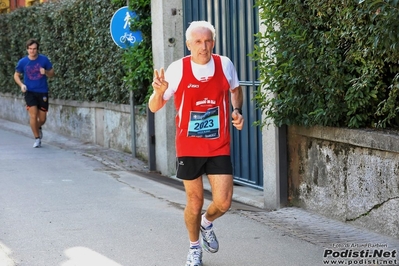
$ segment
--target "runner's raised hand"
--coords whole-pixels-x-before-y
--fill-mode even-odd
[[[160,94],[163,95],[163,94],[166,90],[168,87],[168,83],[165,79],[165,73],[164,68],[161,68],[159,72],[158,71],[157,69],[154,69],[154,76],[152,86],[156,94]]]

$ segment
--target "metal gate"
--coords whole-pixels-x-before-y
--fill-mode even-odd
[[[261,131],[259,127],[252,124],[261,119],[261,113],[252,99],[255,91],[259,88],[258,78],[258,74],[255,68],[255,64],[247,55],[252,52],[255,41],[254,34],[259,31],[259,26],[258,11],[255,7],[255,0],[184,0],[183,2],[184,32],[191,21],[200,20],[207,20],[215,26],[217,37],[216,35],[215,53],[227,56],[231,59],[237,70],[240,81],[244,94],[244,98],[243,113],[245,121],[245,126],[242,131],[232,130],[232,157],[234,168],[234,178],[236,183],[252,187],[259,189],[263,188],[262,142]],[[185,54],[189,54],[187,48]]]

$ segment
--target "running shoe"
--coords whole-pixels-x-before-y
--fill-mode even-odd
[[[202,266],[202,250],[200,246],[196,246],[198,247],[192,247],[190,248],[188,253],[187,258],[186,266]]]
[[[43,137],[42,127],[39,127],[39,138],[42,139]]]
[[[35,139],[35,143],[33,145],[34,148],[38,148],[41,147],[41,140],[39,139]]]
[[[213,230],[213,226],[212,225],[206,229],[201,226],[200,231],[201,231],[202,241],[202,247],[207,251],[211,253],[215,253],[218,251],[219,247],[218,241],[215,234]]]

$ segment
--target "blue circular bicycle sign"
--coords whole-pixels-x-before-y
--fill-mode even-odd
[[[142,36],[140,31],[134,31],[134,32],[130,30],[130,19],[137,16],[133,11],[129,10],[127,6],[126,6],[117,10],[114,14],[111,20],[110,26],[110,30],[113,41],[121,48],[127,48],[134,45],[136,42],[138,43],[142,41]]]

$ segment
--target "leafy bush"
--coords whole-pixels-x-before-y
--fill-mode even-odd
[[[152,92],[152,88],[151,84],[153,75],[152,39],[151,30],[151,0],[137,0],[135,1],[129,1],[129,8],[135,12],[137,16],[136,18],[132,18],[130,27],[132,31],[140,31],[143,38],[142,42],[127,49],[123,57],[123,62],[126,75],[124,79],[127,83],[132,85],[135,97],[140,103],[148,102],[149,96]]]
[[[40,43],[40,52],[48,56],[53,63],[56,77],[49,80],[52,98],[75,100],[81,101],[110,102],[124,104],[129,104],[129,90],[144,85],[130,83],[125,77],[135,73],[127,73],[125,66],[126,60],[124,56],[126,51],[114,44],[111,37],[109,27],[111,19],[115,11],[126,4],[126,1],[80,0],[66,0],[36,5],[26,8],[19,8],[8,14],[0,15],[0,26],[2,30],[0,38],[0,92],[20,93],[13,79],[13,75],[16,63],[22,57],[26,55],[25,43],[28,38],[37,38]],[[137,104],[143,103],[142,96],[135,93],[135,99]],[[141,78],[140,82],[145,80],[145,76],[138,69],[134,69]],[[141,91],[146,95],[147,91]],[[149,75],[150,80],[153,75]]]
[[[267,117],[277,125],[331,126],[360,127],[399,127],[398,115],[399,69],[398,60],[399,56],[398,41],[398,0],[391,1],[375,0],[340,0],[309,0],[305,1],[287,0],[258,0],[257,5],[266,31],[257,33],[258,42],[252,55],[253,59],[257,60],[264,91],[258,92],[255,98]]]

